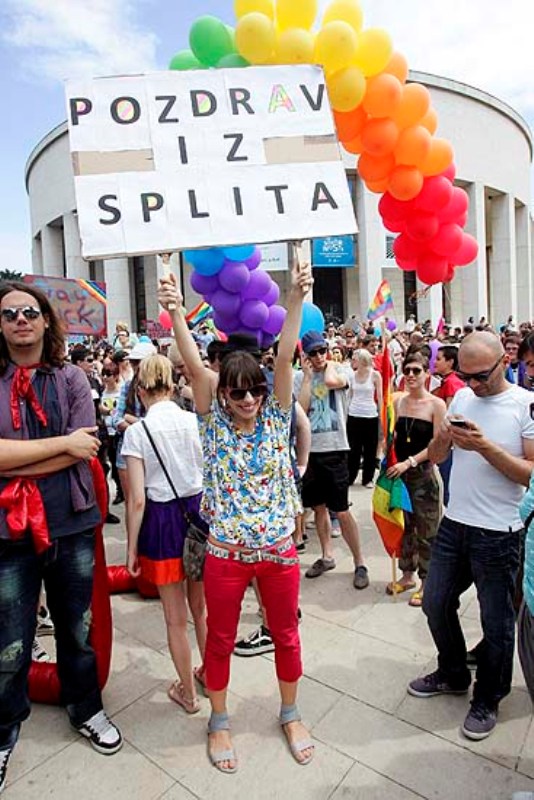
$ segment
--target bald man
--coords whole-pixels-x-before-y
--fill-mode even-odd
[[[438,671],[410,682],[408,692],[412,695],[425,698],[443,694],[462,694],[468,691],[471,676],[466,663],[466,647],[458,616],[459,597],[474,581],[480,606],[483,639],[477,650],[477,669],[471,708],[461,728],[465,736],[473,740],[485,739],[495,728],[500,700],[510,692],[515,634],[514,590],[519,564],[520,539],[523,533],[518,507],[534,465],[534,406],[532,394],[504,379],[508,358],[498,337],[491,332],[474,332],[464,339],[459,349],[459,375],[467,385],[454,396],[445,420],[428,449],[430,459],[437,464],[443,462],[454,445],[454,455],[450,481],[450,500],[433,546],[423,602],[423,609],[438,651]]]

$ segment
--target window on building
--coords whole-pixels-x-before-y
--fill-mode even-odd
[[[132,259],[133,265],[134,291],[135,293],[135,316],[136,330],[140,330],[142,323],[147,318],[146,307],[145,279],[144,266],[144,257],[135,257]]]
[[[387,261],[394,261],[395,257],[393,247],[396,237],[391,235],[386,235],[385,257]]]

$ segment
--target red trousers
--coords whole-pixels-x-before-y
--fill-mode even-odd
[[[240,562],[216,557],[208,552],[204,569],[204,582],[207,611],[207,639],[205,657],[206,685],[212,691],[221,691],[228,686],[230,675],[230,659],[234,648],[242,602],[245,592],[252,579],[256,579],[267,617],[267,622],[275,647],[275,659],[277,678],[285,682],[295,682],[302,676],[302,669],[300,639],[298,628],[298,598],[300,579],[300,564],[288,565],[264,561],[252,564],[244,564]],[[294,546],[283,555],[288,558],[296,558],[296,551]]]

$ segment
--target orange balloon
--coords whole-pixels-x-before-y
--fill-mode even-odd
[[[380,181],[366,181],[366,186],[368,190],[374,193],[381,194],[385,193],[388,189],[389,183],[388,178]]]
[[[392,152],[397,142],[399,132],[397,127],[391,119],[386,118],[380,119],[369,119],[366,123],[362,131],[362,141],[365,151],[375,156],[382,156]]]
[[[341,142],[350,141],[360,134],[368,118],[368,116],[362,107],[359,106],[351,112],[345,112],[333,111],[338,137]]]
[[[388,185],[388,190],[391,195],[398,200],[407,201],[416,197],[420,192],[423,186],[424,178],[420,170],[413,166],[399,165],[391,173]]]
[[[421,125],[417,125],[406,128],[401,131],[394,151],[396,163],[415,166],[420,166],[425,160],[430,152],[432,140],[431,136],[427,129]]]
[[[402,95],[402,85],[394,75],[382,74],[367,80],[367,86],[365,95],[362,104],[367,113],[374,117],[389,117],[393,115],[400,103]]]
[[[425,115],[420,121],[419,124],[425,127],[429,131],[431,135],[435,134],[438,127],[438,116],[436,111],[431,107]]]
[[[426,176],[432,176],[440,174],[450,166],[454,159],[454,152],[452,146],[448,140],[439,138],[435,138],[431,140],[431,146],[428,155],[420,166],[422,173]]]
[[[405,57],[400,53],[395,52],[392,56],[389,62],[385,67],[384,72],[393,75],[403,84],[406,82],[409,71],[408,63]]]
[[[390,174],[395,167],[395,159],[392,153],[379,157],[375,157],[364,151],[360,157],[358,164],[358,170],[361,177],[366,183],[381,182],[388,182]]]
[[[427,88],[419,84],[413,83],[404,86],[401,101],[394,115],[394,119],[399,128],[405,128],[419,123],[421,119],[425,116],[430,108],[431,101],[430,94]]]
[[[348,141],[343,142],[343,147],[349,152],[355,154],[359,154],[363,153],[364,149],[361,136],[360,134],[353,139]]]

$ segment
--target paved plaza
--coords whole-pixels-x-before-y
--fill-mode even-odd
[[[435,668],[434,651],[422,611],[407,606],[406,595],[395,600],[383,594],[391,569],[370,517],[371,492],[358,486],[350,491],[360,525],[371,578],[371,588],[359,593],[352,588],[351,561],[341,539],[335,542],[337,569],[315,580],[303,579],[301,594],[304,673],[299,704],[316,742],[316,760],[304,768],[293,762],[276,721],[278,702],[272,654],[248,659],[233,658],[230,709],[240,770],[234,775],[223,775],[209,764],[206,754],[207,699],[198,715],[189,717],[167,699],[166,690],[173,676],[159,601],[145,601],[135,594],[113,597],[114,637],[112,672],[104,694],[106,710],[121,727],[126,742],[121,752],[110,758],[99,755],[69,727],[64,710],[35,705],[10,765],[5,800],[185,800],[290,798],[294,800],[405,800],[508,800],[514,791],[534,791],[534,734],[530,700],[517,662],[512,693],[503,703],[496,732],[479,744],[465,739],[458,730],[468,708],[468,697],[412,698],[405,693],[408,680]],[[469,645],[476,643],[479,632],[477,599],[469,592],[462,605],[462,619]],[[105,533],[109,564],[122,562],[124,551],[124,530],[108,526]],[[258,624],[257,607],[250,594],[244,609],[241,632],[246,633]],[[311,532],[310,544],[302,559],[304,569],[318,556],[316,536]]]

